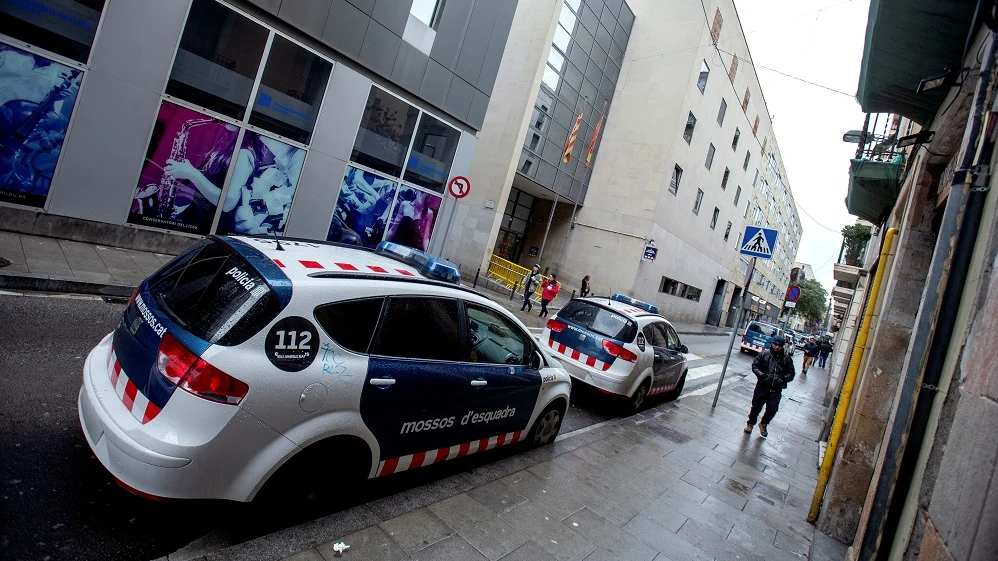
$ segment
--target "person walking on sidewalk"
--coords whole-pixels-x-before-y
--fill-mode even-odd
[[[785,339],[781,336],[775,336],[772,341],[769,349],[760,353],[753,362],[752,369],[757,378],[757,382],[746,427],[743,432],[750,435],[764,406],[766,410],[759,424],[760,433],[763,438],[768,437],[768,425],[777,412],[782,395],[782,391],[795,377],[794,365],[792,360],[784,351]]]
[[[830,339],[827,337],[822,337],[819,343],[819,352],[818,367],[824,369],[826,364],[827,359],[830,354],[832,350],[832,345]]]
[[[560,285],[556,279],[556,275],[552,274],[549,279],[543,281],[541,285],[542,289],[541,306],[541,311],[538,317],[545,317],[548,313],[547,307],[549,303],[555,299],[560,289]]]
[[[540,267],[539,264],[535,264],[524,280],[524,287],[523,304],[521,307],[521,311],[527,311],[528,313],[532,311],[532,304],[530,300],[535,291],[537,285],[541,278],[539,271]]]
[[[819,356],[820,348],[817,343],[815,337],[812,336],[804,346],[803,348],[804,354],[802,366],[802,375],[805,375],[810,367],[818,356]]]
[[[590,276],[586,275],[582,280],[580,292],[580,297],[585,297],[589,295],[591,291],[590,286]]]

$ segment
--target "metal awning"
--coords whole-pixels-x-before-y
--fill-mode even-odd
[[[900,192],[900,177],[903,166],[903,156],[899,155],[889,161],[884,161],[865,159],[851,159],[849,187],[845,201],[849,214],[879,225],[894,206]]]
[[[924,126],[929,124],[947,92],[947,88],[942,87],[919,94],[914,93],[923,78],[941,74],[947,67],[958,69],[962,64],[961,58],[977,1],[973,0],[871,0],[857,97],[865,113],[898,113]]]

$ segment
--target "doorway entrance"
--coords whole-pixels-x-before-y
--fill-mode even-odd
[[[725,325],[727,327],[734,327],[734,325],[739,307],[741,304],[741,298],[742,288],[736,285],[733,289],[733,293]]]
[[[523,241],[526,236],[529,226],[529,221],[535,201],[535,197],[516,188],[512,188],[510,193],[503,216],[493,253],[504,259],[516,263],[520,261],[523,250]]]
[[[716,284],[715,289],[707,317],[706,324],[715,326],[719,326],[725,290],[727,282],[723,279],[719,279]]]

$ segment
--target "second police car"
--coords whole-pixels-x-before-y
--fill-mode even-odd
[[[385,242],[375,251],[337,245],[257,238],[213,237],[197,244],[142,283],[127,306],[120,323],[86,358],[78,411],[85,437],[97,458],[127,490],[152,497],[252,500],[265,488],[277,493],[393,474],[520,442],[539,446],[554,441],[568,406],[571,379],[547,350],[539,348],[520,321],[486,297],[459,286],[456,268],[427,254]]]
[[[681,395],[687,375],[687,349],[670,323],[658,313],[658,307],[624,295],[614,294],[610,298],[598,297],[574,298],[549,321],[538,339],[552,349],[572,378],[594,387],[601,392],[626,397],[631,411],[640,411],[647,397],[664,394],[671,399]]]

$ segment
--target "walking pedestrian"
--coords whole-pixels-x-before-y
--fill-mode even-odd
[[[826,366],[827,359],[832,350],[832,344],[829,337],[825,336],[820,340],[819,347],[819,354],[818,367],[824,369]]]
[[[523,304],[521,307],[521,311],[532,312],[532,307],[531,298],[535,291],[538,283],[541,277],[539,272],[540,268],[539,264],[535,264],[524,280],[524,287]]]
[[[820,349],[816,341],[816,338],[812,336],[804,346],[804,355],[802,367],[802,375],[805,375],[808,371],[809,367],[813,364],[814,360],[818,357]]]
[[[589,295],[590,291],[590,276],[586,275],[583,279],[580,291],[580,297],[585,297]]]
[[[757,382],[746,427],[743,432],[750,435],[764,406],[766,410],[759,424],[760,433],[763,438],[768,437],[768,426],[778,410],[783,390],[795,377],[793,361],[784,351],[785,339],[781,336],[776,336],[771,340],[770,348],[760,353],[753,362],[752,371],[757,377]]]
[[[549,279],[544,280],[541,285],[542,290],[541,303],[541,311],[538,317],[545,317],[548,313],[547,307],[549,303],[555,299],[560,289],[560,285],[556,279],[556,275],[552,274]]]

